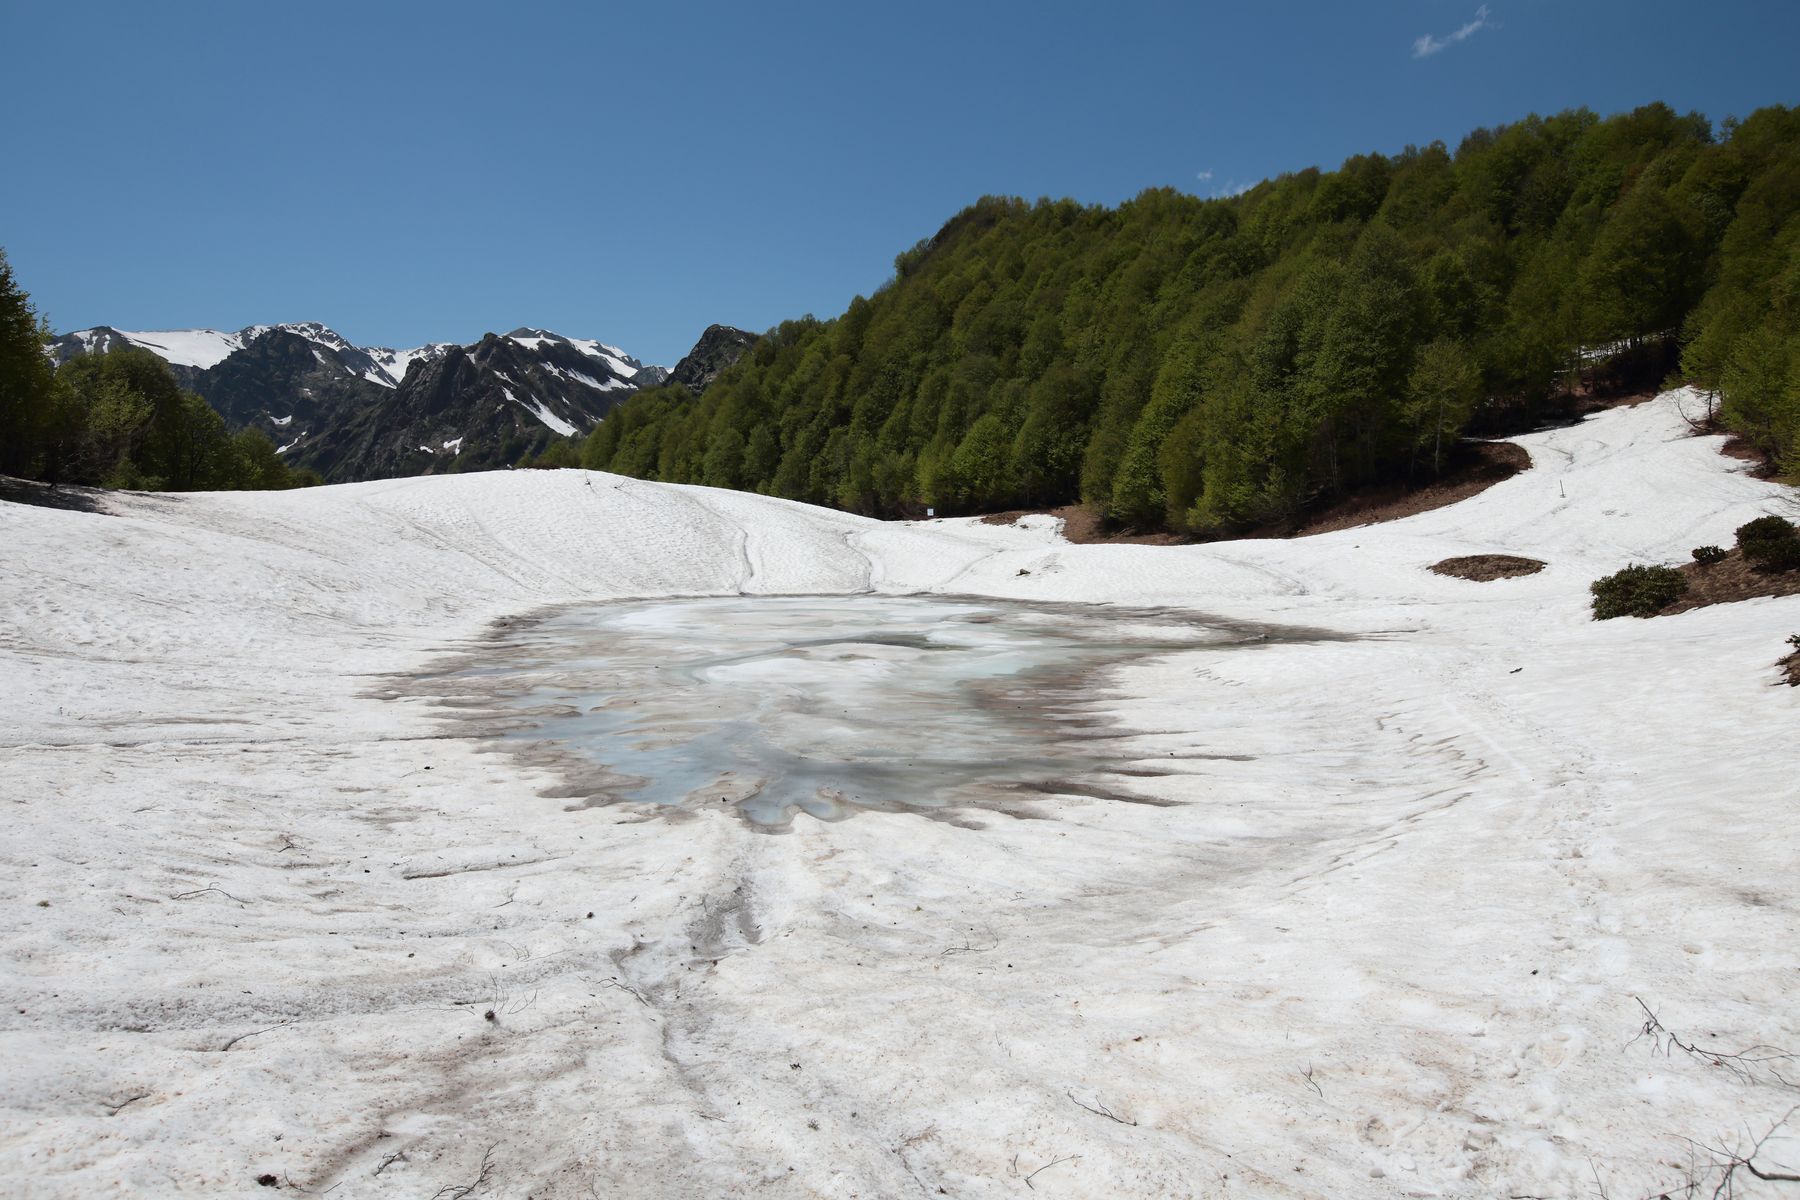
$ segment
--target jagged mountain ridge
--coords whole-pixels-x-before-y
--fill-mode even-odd
[[[606,350],[591,352],[576,341],[534,329],[501,336],[490,334],[471,347],[451,346],[433,360],[418,360],[409,367],[402,385],[362,410],[307,439],[293,458],[332,479],[362,479],[433,473],[453,467],[460,470],[504,466],[545,448],[556,438],[585,433],[640,385],[608,371],[608,362],[631,363]]]
[[[467,346],[439,342],[407,350],[358,347],[319,322],[250,326],[235,332],[208,330],[126,331],[103,325],[54,338],[45,349],[55,362],[125,346],[141,347],[165,359],[184,387],[202,394],[234,430],[249,427],[268,433],[289,463],[314,469],[333,482],[506,466],[562,437],[587,432],[625,397],[669,378],[667,368],[645,365],[615,346],[526,326]]]
[[[758,335],[730,326],[715,324],[707,327],[691,351],[679,361],[673,370],[666,373],[666,382],[681,385],[697,395],[703,391],[727,368],[733,364],[759,340]]]

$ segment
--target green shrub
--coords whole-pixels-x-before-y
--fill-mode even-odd
[[[1737,545],[1749,555],[1749,546],[1756,543],[1790,540],[1795,538],[1795,527],[1777,515],[1767,515],[1750,521],[1736,530]]]
[[[1721,561],[1726,557],[1727,552],[1722,548],[1715,545],[1709,545],[1694,548],[1691,553],[1695,562],[1703,566],[1708,566]]]
[[[1800,569],[1800,537],[1791,536],[1761,541],[1751,541],[1744,544],[1743,550],[1745,559],[1758,569],[1767,572],[1784,572]]]
[[[1679,571],[1671,567],[1634,565],[1592,583],[1590,590],[1594,598],[1592,603],[1594,619],[1601,620],[1624,616],[1652,617],[1681,597],[1687,591],[1687,580]]]

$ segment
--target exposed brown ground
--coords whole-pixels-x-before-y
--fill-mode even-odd
[[[1760,448],[1740,436],[1730,436],[1721,449],[1721,453],[1727,456],[1751,463],[1750,473],[1754,478],[1765,479],[1774,478],[1779,472],[1772,458]],[[1726,431],[1720,429],[1714,429],[1709,432],[1721,433]]]
[[[1479,582],[1530,575],[1543,570],[1546,565],[1543,561],[1525,557],[1501,554],[1482,554],[1449,558],[1434,564],[1428,569],[1435,573]]]
[[[1467,444],[1449,470],[1430,484],[1412,489],[1403,484],[1382,485],[1358,491],[1328,506],[1303,514],[1297,527],[1284,532],[1276,528],[1252,533],[1246,536],[1305,536],[1394,520],[1446,506],[1476,495],[1532,466],[1529,454],[1521,447],[1504,441]]]
[[[1688,592],[1662,612],[1671,614],[1711,605],[1767,596],[1800,595],[1800,571],[1766,572],[1755,569],[1744,560],[1740,550],[1730,549],[1724,560],[1709,566],[1689,563],[1678,568],[1688,581]]]
[[[1109,527],[1104,516],[1078,503],[1047,509],[1013,510],[985,515],[980,518],[983,523],[999,525],[1013,524],[1023,517],[1041,513],[1060,518],[1063,522],[1062,535],[1066,541],[1077,544],[1124,544],[1169,545],[1191,544],[1197,539],[1167,532],[1139,532]]]
[[[1358,490],[1332,503],[1302,514],[1297,520],[1255,528],[1230,535],[1234,538],[1276,538],[1308,535],[1398,519],[1464,500],[1531,466],[1528,452],[1511,443],[1482,442],[1463,445],[1446,473],[1428,485],[1414,489],[1399,483],[1380,485]],[[1010,510],[981,517],[988,524],[1011,524],[1026,516],[1042,512],[1063,519],[1063,538],[1077,544],[1181,545],[1210,540],[1166,532],[1142,532],[1113,526],[1099,513],[1081,504],[1047,509]]]

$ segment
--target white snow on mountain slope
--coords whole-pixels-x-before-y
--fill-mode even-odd
[[[411,363],[419,360],[431,362],[441,358],[453,343],[432,343],[410,349],[398,350],[383,348],[369,348],[367,352],[386,376],[385,380],[372,380],[396,387],[404,378]]]
[[[502,391],[508,401],[517,404],[533,414],[540,422],[562,436],[570,436],[577,432],[575,426],[551,412],[537,396],[530,396],[524,401],[519,400],[509,388],[502,387]]]
[[[150,350],[172,364],[207,369],[217,365],[233,352],[274,330],[291,332],[345,357],[348,374],[388,387],[398,387],[413,360],[434,361],[442,356],[454,343],[432,343],[408,349],[356,346],[332,329],[317,322],[251,325],[233,333],[207,329],[117,332],[131,344]],[[621,390],[630,386],[625,383],[644,367],[620,349],[594,340],[570,338],[544,330],[534,330],[528,335],[511,337],[514,342],[531,349],[549,342],[565,343],[604,364],[619,378],[590,384],[603,390]],[[102,339],[97,328],[72,333],[90,350]]]
[[[1793,499],[1686,432],[1675,396],[1522,439],[1536,466],[1464,503],[1393,523],[1303,539],[1187,547],[1069,546],[1049,522],[884,524],[765,498],[571,471],[444,476],[273,493],[105,497],[108,515],[1,505],[0,804],[0,1174],[14,1196],[259,1192],[256,1176],[338,1197],[429,1195],[488,1174],[494,1195],[1369,1196],[1648,1195],[1679,1188],[1693,1146],[1757,1137],[1794,1104],[1793,1092],[1634,1041],[1647,1002],[1669,1027],[1708,1046],[1799,1048],[1800,830],[1791,816],[1800,689],[1771,686],[1800,597],[1738,603],[1647,621],[1588,621],[1586,582],[1631,560],[1670,561]],[[488,621],[600,598],[869,590],[1151,604],[1341,632],[1347,640],[1188,651],[1116,669],[1078,705],[1168,806],[1045,796],[1035,821],[973,811],[962,824],[883,812],[768,836],[711,809],[677,820],[632,805],[570,810],[556,779],[455,735],[383,679],[482,646]],[[1485,550],[1545,558],[1540,575],[1479,585],[1428,573],[1433,560]],[[1759,1161],[1794,1171],[1800,1144],[1778,1135]]]
[[[603,391],[620,390],[630,390],[631,385],[625,381],[612,377],[602,380],[586,373],[561,367],[553,363],[544,362],[541,367],[554,375]]]
[[[131,344],[151,351],[171,364],[205,369],[216,365],[245,344],[246,340],[242,332],[227,332],[205,329],[154,331],[117,331]],[[85,334],[93,331],[80,331]]]
[[[604,363],[610,371],[622,379],[629,380],[644,368],[643,364],[620,349],[595,340],[572,338],[542,329],[517,330],[508,337],[521,346],[534,349],[546,343],[560,343],[569,345],[586,355]]]

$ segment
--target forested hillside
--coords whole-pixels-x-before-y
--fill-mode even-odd
[[[1637,349],[1658,378],[1671,366],[1724,393],[1723,417],[1795,470],[1800,457],[1800,111],[1774,107],[1723,127],[1655,105],[1604,120],[1583,109],[1470,134],[1453,153],[1440,144],[1284,176],[1225,200],[1154,189],[1117,208],[985,198],[896,260],[893,280],[834,320],[783,323],[698,398],[673,385],[644,391],[610,416],[582,445],[582,465],[648,478],[747,489],[869,513],[962,512],[1088,501],[1123,523],[1214,534],[1282,518],[1368,481],[1433,478],[1464,430],[1513,428],[1577,386],[1594,347]]]
[[[27,293],[17,285],[4,252],[0,252],[0,475],[20,475],[48,482],[178,491],[221,489],[281,489],[318,483],[317,475],[289,468],[265,433],[249,427],[230,434],[224,418],[197,394],[183,390],[167,362],[144,349],[126,348],[79,356],[55,368],[44,351],[51,333],[41,325]]]

